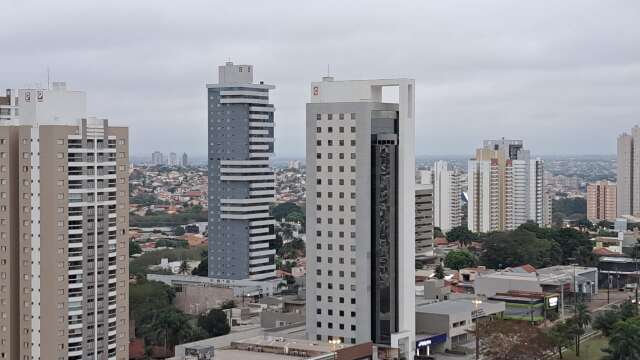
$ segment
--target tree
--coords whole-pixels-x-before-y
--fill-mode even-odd
[[[580,355],[580,338],[585,332],[584,328],[590,324],[592,319],[591,314],[587,306],[584,302],[580,302],[576,304],[575,313],[571,320],[572,320],[574,326],[573,333],[575,337],[575,341],[576,355],[578,358]]]
[[[435,273],[434,274],[437,279],[444,279],[445,276],[444,269],[441,264],[437,265],[435,269]]]
[[[568,264],[571,258],[575,258],[578,263],[582,266],[592,266],[598,261],[592,253],[593,245],[588,234],[587,233],[570,228],[563,228],[558,230],[555,230],[551,236],[561,247],[563,263]]]
[[[549,352],[553,350],[553,344],[545,333],[539,328],[523,321],[501,320],[496,320],[492,321],[484,321],[478,322],[480,338],[480,347],[482,359],[491,360],[540,360],[545,359]]]
[[[495,232],[488,235],[483,242],[483,251],[481,257],[481,263],[489,268],[496,269],[530,264],[535,267],[543,267],[557,264],[561,262],[561,252],[559,246],[552,240],[544,238],[538,238],[535,233],[521,229],[509,232]]]
[[[180,265],[178,272],[180,274],[188,274],[189,272],[189,268],[188,264],[186,260],[183,260]]]
[[[459,270],[463,268],[470,267],[475,265],[475,259],[473,255],[469,251],[463,250],[458,251],[451,251],[447,254],[445,258],[444,263],[447,267],[455,270]]]
[[[558,351],[560,359],[564,358],[563,357],[562,352],[562,348],[565,347],[570,346],[572,342],[572,337],[571,326],[567,322],[563,321],[555,323],[547,334],[549,340]]]
[[[617,322],[610,334],[608,347],[602,350],[607,354],[603,358],[603,360],[625,360],[640,359],[640,318],[631,318],[626,320]]]
[[[224,311],[219,309],[211,309],[207,314],[201,315],[198,319],[198,326],[205,330],[211,337],[215,337],[225,335],[230,332],[230,328],[227,317]]]
[[[621,315],[619,310],[607,310],[600,313],[594,317],[592,325],[593,329],[601,331],[604,336],[607,337],[610,335],[616,323],[621,320]]]
[[[177,236],[181,236],[185,234],[185,230],[184,227],[180,226],[176,226],[174,229],[174,235]]]
[[[142,253],[142,250],[140,246],[137,242],[130,240],[129,241],[129,256]]]
[[[234,300],[233,299],[229,299],[229,300],[224,301],[222,305],[221,304],[221,309],[228,309],[235,308],[236,306],[236,304]]]
[[[474,233],[469,230],[466,226],[460,226],[452,228],[449,232],[446,233],[446,237],[448,242],[457,242],[463,245],[469,245],[473,241],[477,240],[478,236]]]
[[[445,236],[442,231],[440,227],[434,227],[434,238],[438,238],[445,237]]]
[[[205,256],[198,265],[198,266],[193,269],[192,271],[192,275],[201,276],[208,276],[208,256]]]

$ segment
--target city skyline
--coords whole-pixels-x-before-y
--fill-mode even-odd
[[[624,2],[615,7],[591,2],[566,2],[549,7],[543,2],[520,4],[489,1],[460,8],[440,2],[414,2],[388,9],[382,2],[375,6],[340,5],[341,12],[331,13],[334,24],[329,28],[322,24],[333,4],[314,5],[290,3],[256,4],[243,13],[246,23],[259,24],[265,13],[278,17],[295,10],[300,16],[273,22],[257,32],[254,25],[239,29],[228,7],[207,7],[205,2],[197,2],[186,8],[156,2],[149,16],[145,3],[130,8],[131,14],[116,24],[110,21],[121,8],[117,3],[102,4],[100,9],[80,3],[50,8],[45,2],[10,3],[3,11],[3,23],[14,30],[0,35],[7,45],[1,72],[6,87],[20,88],[29,83],[47,84],[47,67],[53,80],[67,81],[72,88],[84,89],[90,94],[88,106],[98,114],[109,113],[114,124],[131,126],[132,154],[139,155],[171,147],[195,154],[206,154],[206,116],[201,86],[215,75],[215,65],[229,59],[238,63],[251,63],[260,69],[256,80],[280,84],[271,98],[280,105],[276,130],[276,157],[304,157],[304,95],[308,82],[330,72],[341,78],[386,78],[406,76],[416,79],[416,155],[472,154],[476,143],[499,126],[504,137],[524,139],[539,155],[615,153],[614,136],[638,122],[640,107],[635,101],[640,90],[640,52],[635,48],[640,32],[634,24],[639,4]],[[394,38],[390,50],[399,55],[376,64],[365,60],[361,54],[378,55],[377,39]],[[80,19],[90,25],[81,33],[72,27],[51,27],[44,19],[53,16],[62,19]],[[410,33],[421,38],[421,46],[415,46],[414,36],[403,36]],[[166,57],[166,48],[176,48],[175,56]],[[585,143],[597,136],[608,140]],[[367,19],[354,26],[353,18]],[[9,34],[23,41],[9,41]],[[367,32],[380,36],[360,37]],[[38,56],[33,56],[32,49],[38,48]],[[29,18],[18,15],[28,11]]]

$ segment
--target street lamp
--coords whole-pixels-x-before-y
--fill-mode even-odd
[[[476,320],[475,323],[475,329],[474,333],[475,333],[476,355],[476,360],[479,360],[480,356],[479,349],[480,345],[479,336],[479,322],[480,318],[478,315],[479,306],[482,304],[482,300],[477,297],[471,301],[474,304]],[[472,317],[473,319],[473,315],[472,313]]]

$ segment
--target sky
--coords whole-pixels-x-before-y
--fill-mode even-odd
[[[616,150],[616,136],[640,121],[640,2],[636,0],[599,1],[581,0],[551,0],[517,1],[479,0],[343,1],[260,0],[230,1],[198,0],[175,1],[1,0],[0,5],[0,88],[16,88],[47,84],[47,68],[52,81],[66,81],[70,89],[87,91],[89,113],[110,119],[111,124],[130,127],[131,154],[147,156],[155,150],[205,155],[207,146],[206,83],[217,83],[217,66],[227,61],[254,65],[255,80],[275,85],[270,98],[276,109],[276,157],[304,157],[305,105],[309,98],[310,84],[327,74],[327,67],[336,80],[407,77],[416,79],[416,155],[469,155],[487,138],[521,138],[533,154],[613,154]]]

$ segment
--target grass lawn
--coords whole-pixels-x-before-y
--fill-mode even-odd
[[[601,336],[598,336],[581,343],[580,350],[581,354],[580,358],[575,356],[575,352],[573,348],[571,348],[563,353],[563,358],[570,360],[600,360],[604,354],[600,349],[607,347],[608,343],[607,339]]]

